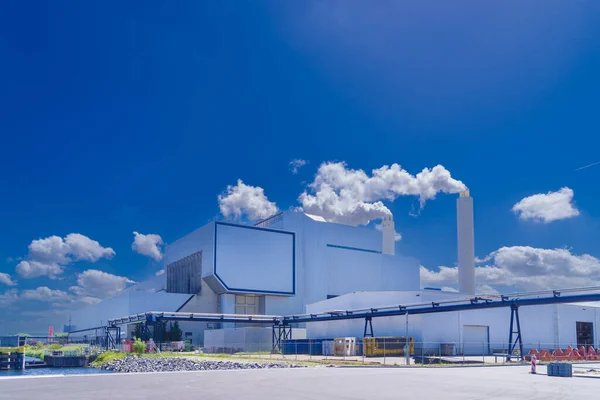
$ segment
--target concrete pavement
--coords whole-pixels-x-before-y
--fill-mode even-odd
[[[79,400],[114,399],[141,400],[152,398],[188,399],[207,398],[260,400],[285,398],[286,400],[315,399],[397,399],[403,397],[421,399],[463,400],[468,399],[534,399],[597,398],[600,386],[600,380],[585,378],[567,378],[549,377],[545,375],[545,367],[539,367],[539,375],[529,375],[529,366],[508,366],[502,367],[431,368],[322,368],[220,371],[72,376],[53,378],[24,378],[0,380],[0,399],[38,400],[43,399]]]

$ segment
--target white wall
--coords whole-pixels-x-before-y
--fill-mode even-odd
[[[188,294],[175,294],[163,292],[122,291],[119,295],[96,304],[81,309],[72,314],[72,324],[75,325],[77,330],[106,325],[108,320],[153,311],[169,311],[174,312],[186,302],[192,296]]]
[[[164,261],[165,266],[197,252],[202,251],[202,276],[204,277],[212,272],[213,268],[214,252],[214,235],[215,223],[211,222],[170,244],[166,246]]]
[[[290,233],[229,224],[217,223],[216,228],[216,246],[215,271],[222,283],[226,286],[228,291],[241,293],[270,292],[281,294],[294,294],[294,235]]]
[[[409,291],[407,292],[355,292],[307,306],[307,313],[316,313],[337,310],[346,310],[372,308],[420,303],[424,301],[421,291]],[[306,324],[308,338],[331,338],[348,336],[353,337],[363,337],[365,322],[363,318],[354,320],[345,320],[326,322],[310,323]],[[396,317],[384,317],[372,319],[374,336],[406,336],[406,316],[400,316]],[[422,340],[421,333],[422,315],[410,315],[408,329],[409,336],[414,337],[417,342]],[[444,299],[444,295],[439,295]]]
[[[327,279],[328,287],[326,295],[339,295],[357,291],[381,290],[382,276],[381,269],[382,255],[378,253],[372,253],[364,251],[341,248],[326,247],[325,254],[325,260],[328,270],[328,275]]]
[[[420,290],[419,264],[416,259],[396,255],[392,256],[380,254],[382,250],[382,237],[381,232],[365,227],[356,227],[315,221],[300,212],[283,212],[283,218],[270,227],[296,232],[296,296],[284,300],[266,296],[266,314],[289,314],[305,312],[306,305],[327,299],[327,295],[342,295],[353,291],[412,290]],[[328,244],[345,248],[327,246]]]
[[[128,316],[130,308],[129,305],[129,291],[125,291],[114,297],[105,300],[97,304],[85,307],[74,312],[71,316],[71,323],[75,326],[77,330],[106,325],[107,321],[110,319]],[[82,333],[81,336],[85,335],[87,333]]]
[[[208,330],[205,331],[204,344],[204,351],[209,353],[216,352],[224,348],[236,351],[268,351],[272,350],[272,328],[268,327],[245,327],[241,328],[235,328]],[[306,339],[306,331],[303,329],[292,329],[292,339]]]
[[[590,322],[594,323],[594,336],[596,336],[596,332],[599,327],[596,322],[598,309],[593,307],[576,305],[559,305],[559,316],[558,314],[559,326],[561,327],[560,334],[560,344],[570,344],[575,346],[577,337],[576,332],[576,322]],[[595,344],[600,345],[600,342]]]
[[[424,342],[424,347],[436,348],[439,343],[454,343],[458,348],[464,340],[463,335],[464,327],[473,325],[489,327],[489,346],[491,350],[508,348],[510,313],[510,308],[497,308],[493,309],[431,314],[425,314],[421,316],[409,316],[409,335],[415,337],[416,341]],[[520,307],[519,312],[522,335],[525,351],[534,348],[553,349],[557,347],[564,348],[577,345],[576,322],[593,322],[596,345],[600,344],[598,340],[600,309],[586,305],[552,305]],[[414,303],[421,303],[454,298],[457,294],[429,291],[421,292],[357,292],[313,304],[307,306],[307,313],[315,313],[336,310],[347,310]],[[306,324],[308,338],[328,338],[348,336],[363,337],[364,320],[347,320],[343,321],[322,322]],[[373,318],[373,327],[375,336],[405,336],[405,316],[393,317]],[[555,325],[557,321],[560,341],[555,340]],[[554,318],[558,309],[558,321]]]
[[[205,282],[202,282],[202,288],[200,294],[193,297],[191,301],[190,301],[181,308],[180,312],[201,313],[218,313],[218,297],[208,286]],[[207,328],[208,330],[208,323],[204,322],[181,322],[180,327],[183,333],[189,332],[192,333],[192,339],[194,344],[204,345],[204,333]]]

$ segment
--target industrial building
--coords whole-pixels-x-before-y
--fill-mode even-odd
[[[381,231],[326,222],[323,218],[297,211],[281,212],[253,226],[214,221],[168,245],[164,257],[165,274],[129,288],[117,296],[78,312],[71,317],[78,330],[100,326],[108,320],[151,311],[275,316],[384,307],[397,304],[432,303],[475,295],[473,200],[467,190],[457,199],[458,269],[460,294],[420,288],[420,265],[417,259],[395,254],[394,222],[391,216],[384,218]],[[372,321],[375,336],[411,336],[422,348],[436,348],[441,343],[452,343],[457,352],[468,354],[488,353],[507,348],[510,307],[490,310],[462,311],[435,314],[385,317]],[[600,343],[597,330],[599,314],[594,304],[562,304],[522,308],[521,315],[523,342],[550,348]],[[205,321],[181,323],[185,337],[204,347],[221,348],[233,342],[241,349],[257,348],[253,344],[271,345],[271,330],[233,322],[219,323]],[[300,324],[294,329],[293,338],[306,338],[363,337],[364,320],[344,320]]]

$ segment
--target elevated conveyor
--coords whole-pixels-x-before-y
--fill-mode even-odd
[[[435,302],[406,304],[365,309],[337,310],[313,314],[303,314],[283,316],[230,314],[163,312],[155,311],[114,319],[108,321],[108,329],[115,329],[120,326],[125,325],[143,323],[147,325],[154,325],[162,321],[207,322],[236,323],[247,323],[267,325],[273,326],[273,334],[274,344],[289,337],[292,324],[359,319],[365,319],[365,336],[367,336],[369,327],[371,337],[373,333],[373,318],[477,310],[507,307],[511,309],[508,360],[518,344],[520,350],[519,357],[523,356],[523,344],[518,311],[520,307],[529,306],[600,301],[600,287],[586,287],[557,290],[517,293],[502,295],[495,295],[475,296]],[[160,341],[160,336],[154,339]]]

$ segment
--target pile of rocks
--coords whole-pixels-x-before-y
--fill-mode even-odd
[[[287,368],[301,367],[293,364],[279,363],[236,362],[223,360],[196,360],[188,358],[178,357],[166,357],[146,358],[135,356],[129,356],[122,359],[113,360],[102,365],[100,368],[117,372],[154,372],[177,371],[227,370],[252,369]]]

